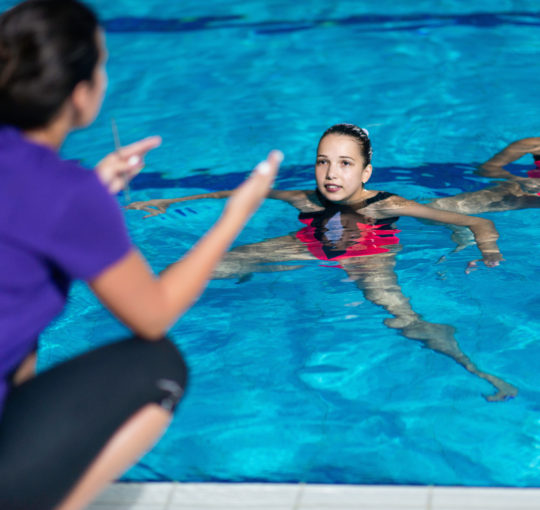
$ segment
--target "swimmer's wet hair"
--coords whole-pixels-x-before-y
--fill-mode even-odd
[[[325,131],[321,137],[319,143],[328,135],[333,134],[343,135],[352,137],[357,141],[360,148],[360,151],[364,159],[365,165],[371,164],[372,154],[372,147],[368,131],[353,124],[341,123],[332,126]]]
[[[24,130],[45,126],[53,119],[79,82],[91,81],[99,57],[98,43],[96,38],[98,21],[94,13],[87,7],[76,0],[27,0],[0,15],[0,123],[12,125]]]

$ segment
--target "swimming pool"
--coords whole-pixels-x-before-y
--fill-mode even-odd
[[[493,405],[481,397],[492,388],[451,361],[383,326],[387,314],[365,299],[340,270],[309,262],[299,271],[258,274],[246,283],[214,280],[195,307],[174,327],[172,334],[185,354],[192,369],[191,388],[172,425],[156,449],[125,475],[125,480],[242,481],[539,486],[540,464],[539,370],[539,297],[535,282],[540,263],[531,253],[538,241],[537,213],[529,210],[484,215],[496,221],[506,262],[499,268],[464,274],[467,261],[477,256],[473,247],[435,263],[453,247],[447,230],[404,218],[400,220],[402,248],[396,269],[403,291],[427,320],[455,325],[460,346],[481,368],[501,376],[519,388],[517,399]],[[105,22],[110,53],[110,90],[102,113],[93,127],[70,138],[64,153],[92,164],[114,147],[109,120],[115,117],[124,144],[154,132],[164,136],[164,146],[149,158],[147,168],[129,191],[133,201],[230,188],[271,148],[280,147],[287,155],[277,186],[302,189],[311,186],[315,145],[323,129],[336,122],[351,121],[369,128],[374,144],[374,186],[421,201],[483,187],[487,181],[474,175],[474,164],[486,159],[512,139],[537,135],[534,65],[538,62],[540,14],[534,2],[499,2],[495,13],[491,2],[439,3],[425,1],[406,8],[391,2],[309,2],[309,6],[280,2],[108,2],[92,1]],[[223,203],[202,200],[143,222],[141,212],[125,211],[133,238],[157,272],[185,252],[219,215]],[[41,368],[126,333],[80,284],[74,287],[67,311],[43,336],[40,348]],[[285,204],[267,201],[235,244],[259,241],[299,229],[295,213]],[[517,172],[526,168],[525,160],[514,166]]]

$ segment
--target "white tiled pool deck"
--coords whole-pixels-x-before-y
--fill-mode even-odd
[[[540,510],[540,489],[482,488],[407,486],[369,486],[294,484],[265,484],[163,483],[114,483],[90,506],[88,510],[260,510],[534,510]]]

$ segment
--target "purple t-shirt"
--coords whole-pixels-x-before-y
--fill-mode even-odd
[[[29,141],[17,129],[0,125],[0,414],[4,397],[9,385],[8,376],[35,347],[38,336],[43,330],[63,309],[71,282],[75,279],[90,280],[127,254],[131,247],[121,211],[115,199],[100,182],[95,172],[83,168],[74,162],[62,160],[53,150]]]

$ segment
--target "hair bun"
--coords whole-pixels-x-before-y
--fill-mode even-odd
[[[91,80],[98,61],[100,48],[95,34],[99,25],[95,14],[84,4],[77,0],[27,0],[0,14],[0,124],[12,125],[23,130],[39,128],[47,125],[59,111],[78,83]]]
[[[5,44],[0,43],[0,86],[4,85],[8,82],[13,69],[13,59],[14,57],[13,52],[8,49]]]
[[[12,51],[6,46],[5,42],[1,41],[0,42],[0,59],[4,62],[8,62],[12,55]]]

